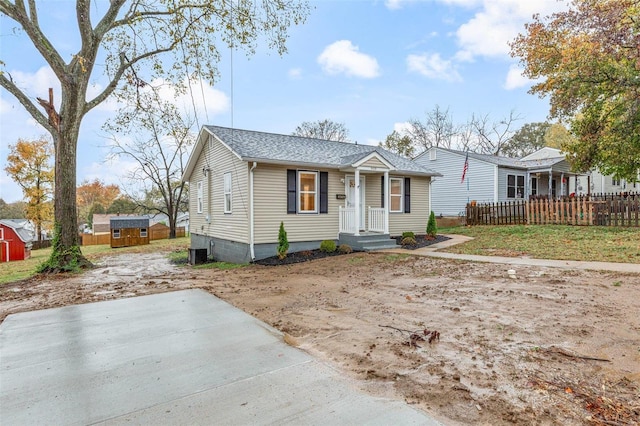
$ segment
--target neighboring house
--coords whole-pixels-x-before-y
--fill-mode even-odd
[[[276,255],[279,224],[284,223],[290,245],[289,252],[317,249],[321,241],[329,239],[349,244],[357,250],[392,245],[389,236],[408,231],[424,234],[430,210],[430,181],[437,173],[408,159],[374,146],[331,141],[211,126],[203,126],[182,178],[190,184],[190,220],[191,248],[206,249],[215,259],[243,263]]]
[[[34,240],[34,233],[24,226],[26,220],[20,220],[4,219],[0,221],[0,262],[5,262],[28,259],[31,254],[32,241]]]
[[[176,222],[176,227],[179,228],[181,227],[188,231],[189,227],[189,212],[182,212],[178,214]]]
[[[161,223],[168,225],[169,222],[167,214],[158,213],[156,214],[145,214],[141,215],[137,214],[93,214],[93,235],[107,234],[111,232],[110,220],[113,218],[122,217],[135,217],[139,218],[142,217],[148,219],[151,226],[157,223]]]
[[[552,156],[541,153],[538,158],[518,159],[433,147],[413,159],[416,163],[440,173],[442,177],[434,179],[432,186],[432,209],[437,216],[460,216],[465,214],[466,203],[473,201],[480,203],[489,202],[503,202],[526,198],[530,195],[549,195],[553,196],[568,195],[573,192],[580,175],[572,172],[564,156]],[[464,180],[462,178],[464,166],[468,158],[468,165]]]
[[[586,194],[590,193],[597,194],[604,193],[635,192],[640,190],[640,184],[637,182],[629,182],[623,179],[616,178],[611,175],[603,175],[598,169],[585,173],[577,177],[576,181],[571,181],[570,192],[574,192],[577,194]],[[545,147],[521,159],[522,160],[532,160],[552,158],[566,158],[560,149],[549,147]]]
[[[111,245],[112,248],[133,246],[149,244],[150,240],[149,235],[149,217],[133,216],[115,216],[110,219]]]

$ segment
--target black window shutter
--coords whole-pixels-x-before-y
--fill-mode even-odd
[[[319,213],[328,213],[328,172],[320,172],[320,209]]]
[[[411,208],[410,197],[410,178],[404,178],[404,213],[410,213]]]
[[[297,212],[296,205],[296,191],[297,175],[296,170],[287,170],[287,214],[294,214]]]
[[[381,208],[384,208],[386,203],[385,202],[385,177],[383,176],[381,176]]]

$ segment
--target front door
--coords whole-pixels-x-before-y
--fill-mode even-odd
[[[365,179],[363,175],[360,178],[359,199],[360,204],[359,208],[360,212],[360,222],[359,220],[360,230],[365,229],[365,208],[364,210],[365,202]],[[346,201],[346,207],[355,207],[355,192],[356,188],[354,176],[347,176],[345,182],[347,198]]]

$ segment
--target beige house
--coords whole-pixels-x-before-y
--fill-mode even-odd
[[[378,147],[213,126],[203,126],[182,178],[190,185],[190,223],[191,245],[192,249],[205,248],[215,259],[243,263],[276,255],[279,225],[283,221],[292,252],[319,248],[320,241],[329,239],[348,244],[358,250],[372,250],[396,245],[390,237],[406,231],[424,234],[430,211],[430,179],[439,174],[412,161]]]

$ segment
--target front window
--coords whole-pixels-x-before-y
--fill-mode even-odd
[[[513,175],[509,174],[507,177],[507,198],[523,198],[524,194],[524,176],[518,175]]]
[[[612,178],[612,186],[620,186],[621,184],[621,180],[618,178],[614,178],[616,177]]]
[[[301,171],[298,175],[298,185],[299,213],[317,213],[317,206],[316,199],[317,201],[318,172],[305,172]]]
[[[118,229],[114,229],[113,232],[113,238],[115,239],[120,238],[120,230]]]
[[[140,237],[147,237],[147,229],[145,228],[141,228],[140,231]]]
[[[390,212],[402,212],[403,188],[403,179],[399,178],[390,178]]]
[[[202,214],[203,210],[203,183],[204,182],[201,181],[197,182],[197,212]]]
[[[224,174],[224,213],[232,213],[232,176],[230,172]]]

